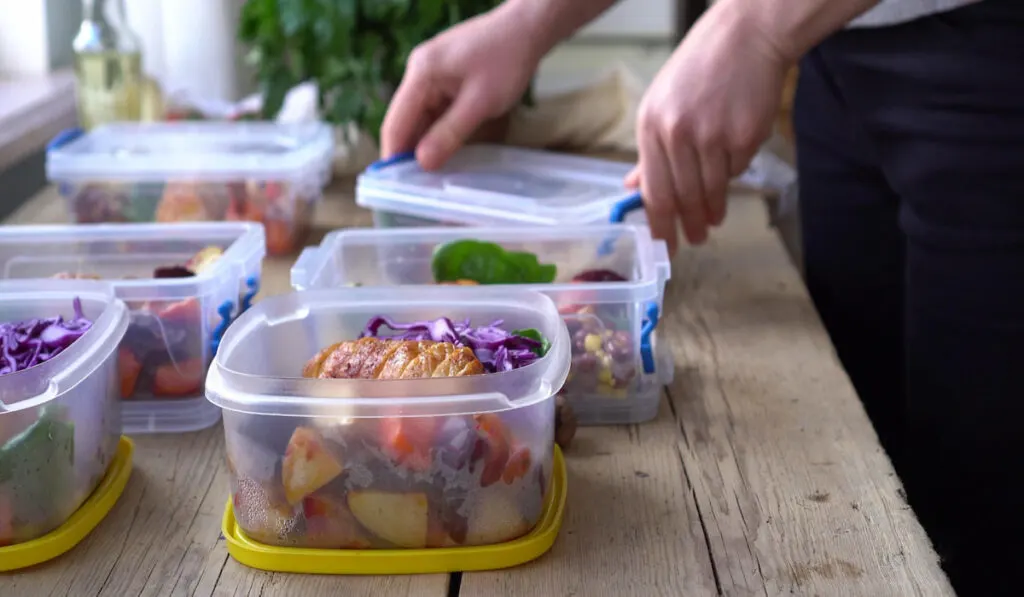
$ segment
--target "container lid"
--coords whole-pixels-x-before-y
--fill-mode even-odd
[[[421,574],[495,570],[513,567],[535,560],[551,548],[562,526],[567,498],[567,477],[565,461],[557,444],[554,449],[551,488],[538,523],[530,533],[516,540],[497,545],[443,548],[414,549],[344,550],[278,547],[261,544],[246,536],[235,520],[233,505],[229,498],[222,521],[222,532],[227,542],[229,555],[244,565],[265,571],[309,574],[364,575]]]
[[[528,406],[552,398],[561,389],[570,370],[570,338],[553,301],[541,293],[492,287],[470,293],[443,287],[354,288],[306,291],[264,299],[240,316],[226,332],[206,378],[206,398],[222,408],[251,414],[341,418],[424,416],[446,416],[500,411]],[[456,321],[468,319],[474,327],[502,320],[508,330],[531,328],[538,330],[552,345],[545,356],[522,368],[505,372],[460,377],[406,380],[314,379],[300,377],[304,363],[322,349],[338,342],[357,339],[369,320],[380,314],[405,323],[447,317]]]
[[[103,282],[50,280],[32,280],[28,281],[0,281],[0,320],[11,321],[50,317],[60,314],[70,317],[75,297],[81,301],[83,310],[93,323],[89,330],[54,358],[25,370],[0,376],[0,414],[34,408],[52,401],[76,386],[95,372],[118,346],[127,329],[129,318],[128,309],[122,301],[114,298],[112,288]]]
[[[520,224],[555,225],[606,222],[617,204],[635,196],[635,192],[623,186],[623,179],[632,168],[631,164],[548,152],[489,145],[471,145],[462,149],[440,170],[428,172],[422,169],[411,154],[403,154],[371,165],[357,180],[356,195],[358,205],[376,210],[393,212],[430,219],[475,225]]]
[[[267,122],[171,122],[167,123],[120,123],[101,126],[85,133],[79,128],[63,132],[49,144],[47,154],[47,176],[52,181],[68,182],[77,179],[112,181],[162,182],[184,178],[197,181],[227,181],[251,178],[270,180],[316,175],[318,184],[323,182],[322,175],[333,151],[333,133],[325,123],[282,124]]]
[[[193,251],[196,246],[215,245],[227,247],[224,253],[213,265],[194,276],[179,278],[160,278],[104,279],[119,298],[130,301],[151,299],[156,296],[163,300],[181,299],[208,294],[212,289],[222,287],[225,276],[240,282],[257,270],[266,254],[265,230],[261,224],[249,222],[196,222],[192,223],[89,224],[9,226],[0,228],[0,258],[6,258],[0,277],[28,278],[33,271],[50,271],[58,260],[62,271],[88,271],[90,263],[115,258],[143,259],[146,245],[157,251],[177,244],[186,245]],[[11,274],[16,261],[16,269],[28,272]],[[33,246],[42,247],[34,251]]]
[[[112,462],[105,476],[96,489],[77,511],[62,525],[46,535],[30,541],[0,548],[0,572],[6,572],[30,567],[54,559],[72,549],[86,537],[107,515],[121,496],[132,471],[133,443],[129,438],[122,436]]]

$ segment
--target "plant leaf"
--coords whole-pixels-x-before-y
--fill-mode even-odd
[[[432,263],[432,271],[436,282],[452,282],[460,280],[471,280],[481,284],[515,284],[552,283],[557,275],[557,267],[552,264],[541,264],[533,253],[507,251],[495,243],[466,239],[439,246],[435,251]]]

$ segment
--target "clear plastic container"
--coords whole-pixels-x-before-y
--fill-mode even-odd
[[[126,123],[109,125],[84,133],[79,129],[65,131],[50,143],[47,154],[47,175],[66,200],[73,220],[78,223],[107,223],[225,221],[260,221],[266,230],[268,252],[273,255],[287,254],[302,246],[311,223],[315,204],[329,178],[334,136],[328,126],[320,123],[286,125],[254,122],[177,122],[173,123]]]
[[[343,549],[407,549],[499,544],[526,535],[540,520],[551,478],[554,443],[554,398],[566,378],[569,362],[569,337],[552,301],[539,293],[488,289],[467,293],[441,287],[306,291],[264,299],[238,319],[228,331],[206,379],[207,398],[222,409],[235,520],[250,539],[274,546]],[[485,326],[500,318],[508,329],[535,328],[552,342],[547,354],[532,364],[507,372],[456,377],[411,380],[317,379],[301,377],[304,364],[326,346],[358,338],[369,320],[379,314],[407,322],[447,317]]]
[[[45,279],[57,276],[94,276],[108,282],[130,310],[130,324],[119,351],[124,432],[128,434],[193,431],[211,426],[219,420],[220,411],[205,400],[202,387],[208,365],[228,324],[249,305],[259,289],[261,266],[265,251],[263,228],[255,223],[229,222],[221,223],[163,224],[106,224],[46,226],[12,226],[0,228],[0,279]],[[155,278],[155,268],[185,264],[207,246],[223,250],[221,257],[193,277]],[[73,286],[79,280],[56,280]]]
[[[570,226],[623,220],[639,203],[637,192],[624,188],[623,180],[633,166],[626,163],[540,151],[490,145],[470,145],[461,150],[439,171],[425,172],[410,154],[402,154],[370,166],[357,180],[356,199],[360,206],[373,210],[375,227],[382,228],[425,226],[552,226],[557,225]],[[629,214],[629,223],[645,222],[643,211]]]
[[[15,322],[33,318],[74,317],[73,300],[80,299],[84,315],[93,322],[93,327],[53,359],[22,371],[0,376],[0,545],[20,544],[41,537],[61,526],[83,503],[102,481],[117,451],[121,428],[118,394],[117,348],[128,327],[128,312],[124,303],[116,299],[110,286],[96,282],[57,283],[49,281],[16,282],[4,281],[0,283],[0,322]]]
[[[292,286],[297,289],[378,286],[434,285],[433,258],[438,246],[469,239],[494,243],[508,251],[532,252],[542,264],[555,264],[558,273],[553,283],[503,286],[507,292],[519,288],[541,291],[555,301],[572,335],[573,366],[563,391],[582,425],[640,423],[656,416],[663,386],[672,381],[673,359],[657,354],[654,331],[662,305],[665,285],[671,272],[665,243],[652,240],[648,228],[621,224],[608,224],[564,229],[556,227],[353,229],[328,233],[319,247],[304,250],[292,271]],[[584,282],[577,277],[593,279],[601,269],[616,274],[621,279]],[[454,287],[452,292],[480,287]]]

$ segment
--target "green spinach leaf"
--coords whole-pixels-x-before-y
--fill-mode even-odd
[[[552,283],[557,275],[557,267],[552,264],[541,264],[533,253],[507,251],[495,243],[473,240],[461,240],[440,246],[436,249],[432,263],[432,272],[436,282],[454,282],[460,280],[472,280],[482,285],[497,284],[515,284]]]
[[[514,335],[524,337],[538,341],[542,345],[538,348],[532,350],[539,357],[545,356],[551,347],[550,341],[538,330],[534,328],[515,330],[511,332]]]

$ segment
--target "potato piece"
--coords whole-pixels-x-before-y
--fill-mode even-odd
[[[497,490],[479,492],[478,498],[468,520],[467,545],[491,545],[514,540],[528,533],[532,528],[520,511],[519,506],[508,491]]]
[[[369,531],[380,538],[399,547],[408,548],[423,548],[427,545],[429,526],[429,508],[427,496],[422,493],[399,493],[370,490],[354,490],[349,492],[348,499],[349,509],[358,521]]]
[[[311,428],[299,427],[294,432],[285,451],[282,467],[282,482],[284,486],[286,501],[294,506],[306,496],[319,489],[343,473],[343,464],[328,451],[319,432]]]

